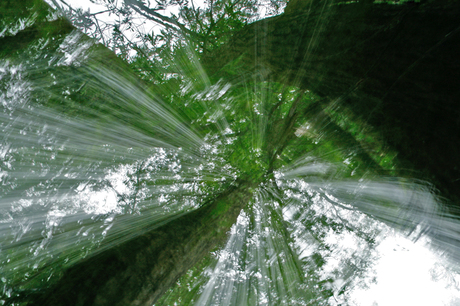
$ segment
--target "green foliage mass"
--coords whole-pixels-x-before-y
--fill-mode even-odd
[[[225,74],[208,75],[201,65],[200,59],[226,43],[231,35],[252,21],[261,5],[256,1],[210,1],[205,8],[191,8],[186,1],[156,1],[156,7],[149,11],[141,1],[119,8],[112,6],[113,1],[103,1],[113,13],[126,18],[113,31],[106,45],[116,52],[116,56],[84,35],[80,37],[78,43],[91,45],[85,52],[93,60],[65,65],[56,62],[67,53],[62,48],[66,35],[56,34],[56,25],[45,20],[50,15],[38,15],[36,24],[31,26],[38,34],[17,50],[0,47],[1,54],[14,63],[26,62],[27,58],[38,59],[27,75],[35,84],[30,100],[34,107],[48,110],[51,115],[58,114],[64,123],[80,122],[88,126],[87,133],[95,143],[61,150],[54,166],[60,167],[62,161],[71,160],[83,175],[95,176],[84,183],[95,190],[115,190],[120,216],[134,215],[143,222],[153,216],[167,216],[170,209],[176,214],[185,213],[211,202],[220,193],[240,183],[256,195],[243,209],[249,223],[239,264],[246,270],[258,255],[257,270],[280,277],[268,285],[275,289],[272,304],[284,304],[281,296],[291,296],[296,303],[309,302],[325,305],[334,295],[332,276],[322,277],[323,269],[334,255],[326,239],[329,232],[354,234],[372,251],[377,229],[360,229],[340,217],[335,207],[332,215],[312,205],[319,198],[328,203],[336,203],[323,191],[302,189],[300,180],[306,178],[317,183],[349,178],[354,182],[380,174],[397,174],[397,154],[387,147],[382,137],[350,112],[331,105],[307,90],[255,77],[240,76],[242,64],[237,60],[227,64],[223,69],[232,79],[220,78]],[[68,267],[101,246],[110,248],[117,235],[92,242],[84,251],[78,252],[71,246],[53,251],[37,266],[24,268],[8,281],[18,295],[45,286],[53,274],[52,282]],[[159,305],[169,305],[177,302],[187,305],[195,302],[209,279],[204,271],[217,266],[218,253],[224,246],[216,245],[213,251],[185,274],[159,301]],[[160,23],[167,24],[160,34],[143,33],[136,42],[129,41],[120,28],[125,25],[134,26],[132,13],[141,10]],[[333,270],[337,278],[354,273],[359,276],[369,266],[365,255],[354,253],[342,263],[345,271]],[[296,222],[302,226],[317,249],[301,258],[295,246]],[[276,184],[276,175],[310,165],[328,164],[328,169],[312,173],[292,172],[291,185],[280,187]],[[253,274],[245,303],[252,305],[258,303],[258,294],[268,288]],[[125,167],[123,182],[132,192],[120,193],[107,175]],[[110,133],[116,125],[122,126],[133,145],[121,153],[117,138],[125,135]],[[212,217],[224,215],[236,204],[220,199],[212,211]],[[28,262],[30,255],[12,248],[1,255],[18,262]],[[36,159],[40,149],[33,147],[16,151],[15,158]],[[170,17],[157,14],[159,10],[172,5],[182,6],[178,14]],[[263,244],[275,250],[274,254],[250,244],[265,231],[270,234],[263,237]],[[29,1],[37,11],[44,11],[42,1]],[[83,179],[69,182],[66,188],[76,190]],[[289,208],[296,212],[288,223],[283,214]],[[148,159],[158,155],[167,156],[165,164]],[[217,228],[231,228],[233,222],[223,219]],[[130,231],[130,222],[118,226],[119,232]],[[46,188],[64,188],[50,179]],[[88,16],[80,12],[72,17],[74,22]],[[27,190],[36,182],[21,182],[23,190]],[[94,227],[103,227],[101,218],[94,220]],[[55,62],[45,60],[47,53],[53,54]],[[148,225],[134,227],[141,232],[147,231]],[[167,197],[166,204],[157,199],[159,194]],[[120,87],[112,88],[106,86],[110,80]],[[12,40],[23,39],[21,30]],[[271,1],[276,9],[284,2]],[[395,203],[382,201],[381,205],[389,207]],[[19,9],[17,16],[23,19],[23,11]],[[345,284],[337,294],[344,295]],[[49,156],[43,153],[42,163]],[[108,69],[99,74],[101,66]],[[192,203],[184,208],[182,203]],[[51,36],[56,42],[47,41]],[[262,266],[270,261],[268,268]]]

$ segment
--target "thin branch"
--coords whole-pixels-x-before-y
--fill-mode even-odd
[[[140,53],[147,59],[150,57],[140,48],[134,43],[121,31],[120,32],[120,33],[132,47],[135,51]]]
[[[99,23],[98,19],[96,18],[95,17],[96,25],[97,25],[97,29],[98,29],[101,36],[102,41],[105,46],[107,46],[105,39],[100,26]]]
[[[112,10],[113,9],[108,9],[106,10],[94,13],[89,14],[89,16],[96,16],[96,15],[108,12],[111,12]]]
[[[198,34],[188,29],[182,24],[178,22],[178,21],[160,14],[155,11],[155,10],[148,7],[138,1],[134,0],[124,0],[126,5],[145,17],[153,21],[158,22],[157,18],[161,20],[165,23],[168,23],[177,27],[183,32],[191,36],[196,36]],[[171,28],[177,30],[173,26],[168,26]],[[163,24],[165,26],[167,25]]]

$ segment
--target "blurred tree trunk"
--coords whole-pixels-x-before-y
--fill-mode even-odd
[[[404,168],[412,169],[400,174],[415,176],[432,182],[447,196],[455,200],[460,198],[460,118],[460,28],[458,22],[460,3],[456,1],[423,1],[419,3],[407,2],[395,5],[383,3],[375,4],[370,1],[349,2],[311,0],[307,1],[291,1],[282,15],[256,22],[235,34],[229,43],[216,52],[207,55],[203,62],[210,74],[226,78],[239,78],[244,75],[291,84],[310,90],[325,100],[352,111],[381,133],[389,145],[398,152]]]
[[[102,252],[92,255],[64,271],[59,280],[48,288],[38,288],[32,292],[22,292],[19,296],[14,294],[6,304],[27,302],[27,305],[124,305],[151,305],[185,273],[208,254],[226,242],[228,232],[243,208],[249,203],[253,196],[253,189],[259,182],[249,182],[240,179],[228,186],[222,193],[213,195],[197,209],[182,215],[157,228],[147,229],[135,238]],[[0,37],[0,58],[7,60],[23,56],[23,50],[36,45],[38,41],[49,40],[39,51],[47,55],[59,54],[59,49],[62,43],[75,29],[67,20],[60,18],[51,21],[49,17],[49,7],[40,0],[27,0],[16,2],[7,6],[0,4],[0,8],[5,8],[4,14],[0,20],[5,28],[20,19],[26,20],[36,15],[35,23],[13,34]],[[87,51],[89,63],[128,77],[135,77],[130,71],[130,67],[109,50],[99,44],[95,44],[88,39],[90,46]]]
[[[252,184],[240,181],[238,186],[232,186],[198,209],[182,216],[156,229],[152,230],[129,241],[86,259],[67,270],[55,286],[36,296],[29,297],[32,301],[31,305],[82,305],[143,305],[150,306],[186,272],[208,254],[226,242],[227,233],[235,222],[241,210],[252,198]]]

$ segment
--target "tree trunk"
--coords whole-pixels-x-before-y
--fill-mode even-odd
[[[204,59],[204,65],[209,72],[219,77],[238,78],[242,75],[258,75],[263,79],[278,81],[308,89],[327,100],[333,101],[350,110],[380,132],[390,146],[398,152],[405,168],[417,170],[406,171],[401,168],[401,174],[419,177],[431,181],[446,195],[454,199],[460,198],[460,61],[458,55],[460,51],[460,28],[458,22],[460,3],[455,1],[425,1],[421,3],[385,4],[374,4],[370,1],[363,1],[347,4],[336,1],[291,1],[282,15],[257,22],[236,33],[229,43]]]
[[[198,209],[181,216],[156,229],[149,229],[135,238],[110,249],[93,255],[64,271],[62,276],[48,288],[37,288],[36,293],[24,292],[19,296],[13,297],[6,303],[25,302],[29,305],[80,305],[84,306],[91,305],[151,305],[185,273],[212,251],[226,242],[228,232],[242,210],[252,198],[253,189],[259,184],[242,180],[238,180],[222,193],[211,198]],[[75,30],[65,18],[49,21],[47,17],[50,8],[43,2],[36,0],[28,0],[23,2],[19,1],[8,12],[8,16],[27,19],[32,15],[39,16],[34,24],[13,35],[0,38],[0,56],[5,59],[14,58],[23,50],[43,39],[51,41],[39,52],[55,54],[63,39]],[[88,62],[98,62],[102,67],[121,75],[129,74],[130,68],[105,47],[95,44],[90,46]],[[68,106],[64,106],[62,112],[70,112]],[[82,96],[88,99],[93,97]]]
[[[213,250],[225,242],[230,228],[235,222],[241,210],[252,198],[251,184],[243,181],[237,186],[233,186],[200,208],[176,219],[159,228],[155,229],[125,243],[86,259],[67,270],[55,285],[38,296],[30,297],[32,301],[29,305],[66,305],[111,305],[143,305],[150,306],[186,272]]]

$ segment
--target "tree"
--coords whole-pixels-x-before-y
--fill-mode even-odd
[[[371,150],[384,148],[389,142],[408,159],[418,155],[402,145],[409,137],[408,129],[418,125],[397,124],[405,112],[391,115],[386,98],[406,91],[415,94],[409,84],[424,84],[425,74],[414,75],[398,90],[400,83],[425,57],[402,59],[395,64],[374,51],[384,46],[391,55],[402,49],[398,37],[409,43],[408,54],[417,53],[418,48],[431,52],[451,40],[438,38],[451,26],[456,5],[439,6],[429,3],[394,6],[365,3],[348,5],[323,2],[291,2],[283,15],[247,25],[241,22],[222,39],[228,25],[235,10],[222,2],[217,2],[225,13],[213,21],[216,6],[211,2],[209,24],[199,24],[198,11],[183,11],[185,20],[192,12],[196,18],[186,26],[147,7],[141,2],[128,1],[125,8],[137,9],[166,24],[172,32],[186,32],[190,41],[197,37],[193,48],[181,41],[161,49],[171,51],[176,62],[166,61],[145,68],[143,55],[132,60],[130,67],[102,47],[72,31],[72,27],[61,19],[49,21],[48,13],[41,13],[33,25],[3,38],[1,54],[12,62],[25,62],[32,53],[35,59],[27,76],[35,85],[29,100],[35,101],[32,113],[25,107],[10,106],[10,117],[39,119],[52,127],[48,142],[38,149],[34,138],[22,137],[24,130],[17,128],[17,139],[26,139],[31,145],[8,151],[12,161],[29,154],[32,162],[57,158],[56,168],[48,173],[59,173],[60,162],[73,164],[84,176],[101,178],[88,182],[77,177],[65,181],[73,191],[110,187],[127,214],[137,213],[149,201],[156,204],[152,191],[159,186],[168,185],[178,172],[171,168],[154,170],[159,179],[149,175],[155,164],[148,162],[152,146],[169,149],[180,157],[182,167],[186,168],[177,179],[185,186],[189,180],[197,184],[198,194],[189,206],[164,215],[164,219],[141,223],[138,233],[117,241],[116,247],[105,242],[87,258],[80,261],[81,256],[70,255],[72,263],[48,289],[33,294],[28,291],[19,296],[34,300],[38,304],[152,304],[185,273],[211,251],[221,247],[242,209],[250,210],[259,205],[261,200],[251,200],[256,189],[260,198],[264,191],[279,188],[275,175],[278,170],[297,183],[273,193],[272,204],[266,206],[269,223],[287,238],[291,234],[274,199],[283,198],[287,203],[296,202],[287,195],[295,189],[307,194],[297,176],[313,176],[316,181],[355,176],[364,177],[369,170],[379,174],[397,174],[391,161],[375,158]],[[383,204],[372,206],[366,201],[367,193],[352,197],[345,186],[326,187],[311,183],[311,198],[318,195],[338,209],[363,211],[394,226],[406,226],[412,230],[420,221],[398,224],[394,216],[381,215],[378,208],[383,205],[392,213],[397,201],[387,195],[378,198]],[[402,31],[401,17],[415,23],[421,14],[433,14],[433,20],[445,19],[444,27],[433,24],[432,40],[419,45],[420,36]],[[273,272],[303,284],[332,281],[315,278],[306,281],[300,257],[289,247],[284,247],[277,260],[289,262],[292,270]],[[371,246],[374,233],[367,233],[342,220],[340,224],[327,217],[310,220],[304,216],[292,218],[312,227],[316,222],[336,231],[353,231]],[[133,193],[124,193],[104,170],[112,163],[128,164],[135,165],[127,170],[126,185],[133,185]],[[209,166],[222,160],[228,165],[221,180],[199,179],[201,163],[207,159],[212,161]],[[408,190],[409,205],[416,205],[420,197],[431,198],[429,193],[396,180],[385,185],[403,193]],[[321,155],[333,147],[353,148],[325,156],[331,163],[348,159],[348,166],[334,172],[331,166],[305,157],[306,152]],[[157,81],[152,90],[133,72],[166,67],[179,76],[170,78],[142,75],[145,81]],[[332,284],[316,290],[312,284],[303,298],[330,297]],[[382,106],[386,121],[379,125],[380,116],[365,118],[370,113],[367,98]],[[366,124],[383,130],[383,134],[365,140],[361,129]],[[48,274],[37,271],[39,276],[21,281],[24,288],[35,288]],[[191,60],[197,50],[211,78],[204,77]],[[298,296],[296,290],[281,281],[276,285],[287,293],[273,301]],[[324,266],[325,257],[319,252],[310,255],[313,263],[308,272]],[[32,12],[46,12],[41,2],[32,1],[16,5],[22,9],[36,5]],[[52,190],[64,180],[55,183],[51,175],[43,191],[56,198]],[[185,188],[171,197],[169,202],[183,201],[189,196]],[[5,188],[5,201],[12,201],[17,196],[15,186]],[[13,182],[27,190],[31,189],[30,176]],[[204,153],[201,134],[217,150]],[[78,130],[80,138],[73,139],[66,125]],[[324,233],[318,232],[315,238],[325,249]],[[429,62],[429,66],[444,71],[452,68]],[[393,140],[394,129],[400,130],[404,140]],[[57,54],[52,66],[45,60],[49,54]],[[236,84],[229,89],[217,80],[222,79]],[[399,64],[405,69],[394,79],[394,70]],[[70,45],[85,46],[75,55]],[[240,75],[256,79],[251,83],[241,81]],[[434,118],[435,129],[442,130],[443,124]],[[48,273],[51,265],[46,262],[39,267]],[[8,77],[16,82],[12,65]],[[428,167],[442,183],[442,175]],[[375,71],[384,62],[388,70]],[[453,55],[442,48],[441,57]],[[349,198],[355,208],[342,203]],[[119,129],[113,129],[114,122],[123,124]],[[416,157],[414,164],[420,165],[422,157]],[[450,91],[439,95],[452,98]],[[247,300],[257,303],[255,294]],[[278,48],[274,46],[296,46],[296,48]],[[376,85],[367,91],[366,83]],[[427,99],[417,92],[416,99]],[[333,103],[339,96],[343,104]],[[158,100],[151,91],[163,96]],[[247,84],[253,85],[257,90],[248,89]],[[35,125],[25,132],[35,132]],[[350,259],[349,268],[357,262]],[[394,81],[384,86],[385,79]],[[435,49],[423,49],[427,44]],[[408,104],[413,100],[398,100]]]
[[[351,5],[340,2],[314,1],[303,2],[295,1],[287,6],[285,14],[271,19],[260,21],[245,28],[233,37],[231,42],[222,47],[222,51],[212,53],[204,61],[211,71],[217,71],[222,64],[237,59],[242,69],[264,73],[264,77],[306,88],[323,98],[323,108],[332,111],[346,111],[352,113],[382,133],[385,143],[397,151],[402,162],[410,169],[421,171],[420,178],[430,180],[450,198],[458,199],[458,159],[457,148],[459,129],[457,118],[458,111],[456,85],[457,75],[455,52],[459,37],[454,19],[459,7],[454,3],[442,1],[427,1],[390,4],[384,2],[364,1]],[[433,75],[443,75],[449,77],[433,80]],[[296,46],[288,49],[277,46]],[[439,155],[439,160],[431,157]]]

